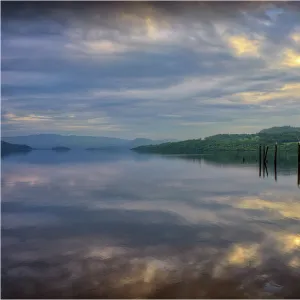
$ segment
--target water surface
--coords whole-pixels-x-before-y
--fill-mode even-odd
[[[129,152],[111,153],[100,151],[72,151],[65,153],[57,153],[53,151],[34,151],[28,154],[9,156],[2,159],[2,276],[4,297],[14,297],[37,296],[47,298],[127,296],[160,297],[165,293],[174,299],[174,290],[181,298],[212,296],[221,280],[234,280],[237,285],[236,278],[243,279],[243,295],[238,288],[233,293],[238,297],[263,297],[270,292],[266,286],[272,282],[278,284],[280,288],[270,288],[272,294],[285,295],[294,294],[300,266],[300,191],[297,185],[297,167],[293,160],[279,163],[277,181],[274,180],[274,171],[270,165],[268,175],[259,177],[257,162],[253,159],[242,163],[240,157],[200,156],[163,156],[140,154]],[[197,275],[201,280],[200,289],[187,289],[179,284],[188,278],[192,282]],[[176,288],[163,288],[177,282]],[[209,274],[209,283],[203,276]],[[208,286],[211,292],[203,293]],[[224,285],[230,287],[231,282]]]

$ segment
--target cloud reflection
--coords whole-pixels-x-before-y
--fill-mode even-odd
[[[88,163],[71,163],[64,165],[13,163],[8,161],[3,163],[2,193],[2,233],[4,240],[2,251],[3,262],[6,278],[17,279],[22,268],[34,273],[31,278],[39,278],[41,272],[45,278],[58,278],[62,268],[67,269],[71,277],[64,277],[64,291],[68,290],[71,278],[81,281],[87,276],[108,289],[131,292],[134,297],[149,295],[153,292],[154,286],[159,287],[175,279],[180,281],[186,271],[189,278],[204,271],[210,274],[213,281],[232,276],[249,269],[258,276],[265,273],[276,277],[275,267],[291,273],[299,263],[300,248],[298,205],[299,200],[298,190],[293,184],[292,176],[287,176],[277,183],[270,181],[262,183],[255,169],[249,168],[240,169],[232,166],[221,168],[203,163],[189,163],[185,160],[156,157],[150,160],[95,161]],[[104,285],[95,279],[105,274],[113,281]],[[49,265],[53,266],[46,271]]]

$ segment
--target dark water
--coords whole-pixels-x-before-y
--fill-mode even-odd
[[[144,155],[132,153],[116,153],[75,151],[57,153],[53,151],[37,151],[24,155],[9,156],[2,159],[2,297],[31,298],[57,298],[80,297],[84,298],[137,297],[151,298],[234,297],[300,297],[298,285],[300,264],[300,190],[297,185],[297,163],[294,159],[282,158],[277,169],[277,181],[274,180],[274,171],[271,165],[265,178],[259,176],[256,158],[247,157],[244,165],[239,155],[215,155],[202,157],[192,156],[187,157]]]

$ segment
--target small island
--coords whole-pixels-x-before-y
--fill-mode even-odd
[[[72,150],[70,148],[62,146],[56,146],[58,147],[53,147],[52,149],[53,151],[62,152],[66,152]]]

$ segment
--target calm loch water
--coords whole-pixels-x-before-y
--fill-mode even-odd
[[[271,167],[265,178],[259,176],[256,160],[247,160],[243,165],[239,157],[222,158],[218,156],[196,157],[187,157],[144,155],[132,153],[113,153],[73,150],[66,153],[57,153],[50,151],[37,151],[24,155],[10,156],[2,158],[2,291],[4,297],[36,297],[41,298],[96,297],[169,297],[173,298],[210,297],[284,297],[300,296],[298,286],[300,263],[300,190],[297,185],[297,170],[294,161],[282,162],[277,171],[277,182]]]

